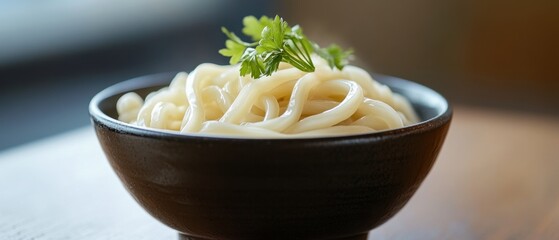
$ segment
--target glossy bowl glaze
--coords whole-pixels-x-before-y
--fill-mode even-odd
[[[382,224],[400,210],[415,192],[430,170],[440,150],[449,127],[452,112],[446,100],[436,92],[418,84],[392,77],[376,75],[376,79],[409,99],[423,121],[409,127],[375,133],[350,136],[297,139],[240,139],[188,136],[136,127],[116,120],[116,101],[122,94],[133,91],[143,96],[169,83],[175,73],[166,73],[137,78],[109,87],[95,96],[90,103],[90,114],[98,138],[109,162],[127,190],[147,212],[163,223],[179,232],[182,239],[366,239],[368,231]]]

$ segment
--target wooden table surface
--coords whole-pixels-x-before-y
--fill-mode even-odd
[[[458,107],[445,145],[432,171],[416,194],[398,215],[370,233],[370,239],[559,239],[559,119],[541,117],[488,110]],[[97,142],[91,126],[12,149],[0,153],[0,239],[177,239],[177,233],[159,223],[142,210],[126,192],[110,168]]]

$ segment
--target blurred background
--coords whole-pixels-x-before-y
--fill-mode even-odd
[[[42,1],[20,0],[0,0],[0,150],[89,124],[88,103],[93,95],[111,84],[141,75],[169,71],[189,71],[202,62],[226,63],[227,59],[216,53],[223,45],[225,38],[220,31],[220,26],[226,26],[236,32],[240,31],[242,17],[246,15],[282,15],[290,24],[299,23],[311,38],[324,45],[334,42],[356,51],[355,64],[375,72],[402,77],[427,85],[443,93],[454,104],[559,117],[559,0],[458,0],[454,1],[430,0],[367,1],[363,0],[309,0],[305,1],[211,0],[198,1],[176,0],[52,0]]]

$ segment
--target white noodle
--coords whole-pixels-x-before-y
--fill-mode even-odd
[[[251,138],[278,138],[331,136],[348,135],[373,132],[403,127],[417,122],[418,118],[407,99],[391,91],[388,87],[377,82],[363,69],[353,66],[347,66],[341,71],[332,69],[321,59],[315,57],[316,71],[311,73],[303,72],[287,64],[281,63],[279,71],[271,75],[257,79],[239,76],[239,66],[222,66],[211,64],[202,64],[189,74],[182,72],[175,77],[168,88],[164,88],[147,96],[145,102],[135,93],[124,94],[116,103],[120,121],[144,127],[177,131],[184,134],[197,135],[225,136]]]

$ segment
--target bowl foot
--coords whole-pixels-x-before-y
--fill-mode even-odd
[[[367,240],[368,238],[368,233],[363,233],[365,234],[360,234],[355,236],[339,238],[331,239],[328,240]],[[179,234],[179,240],[210,240],[204,238],[194,237],[182,234]]]

